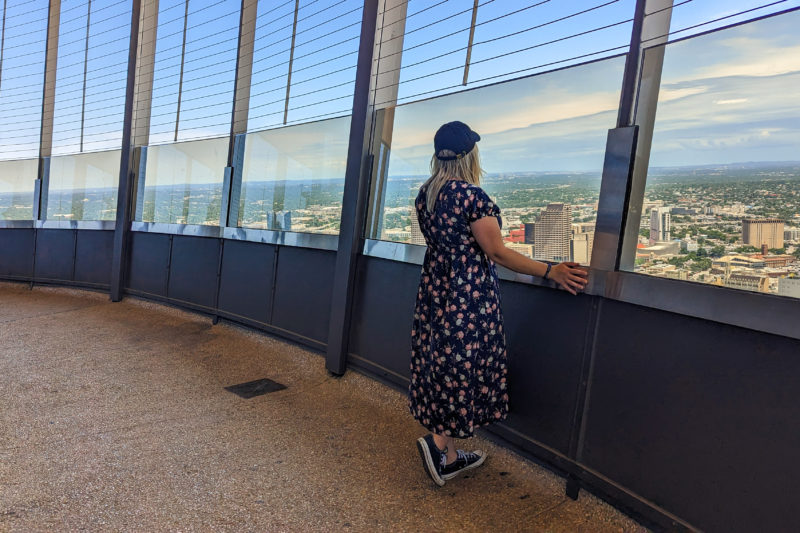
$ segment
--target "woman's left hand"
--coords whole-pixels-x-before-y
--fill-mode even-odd
[[[556,282],[560,287],[574,295],[579,291],[584,289],[588,280],[588,272],[579,263],[571,262],[563,262],[552,266],[548,278]]]

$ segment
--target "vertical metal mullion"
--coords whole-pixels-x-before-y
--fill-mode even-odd
[[[635,7],[630,44],[624,69],[622,85],[618,110],[617,127],[629,126],[633,124],[633,112],[636,96],[637,83],[641,58],[641,46],[646,4],[648,0],[637,0]]]
[[[121,301],[125,266],[127,258],[128,238],[132,207],[133,184],[135,177],[132,161],[133,113],[135,99],[137,58],[139,54],[140,23],[142,0],[133,0],[132,4],[127,76],[119,175],[116,220],[113,242],[110,296],[112,301]]]
[[[189,0],[185,0],[185,8],[181,59],[181,64],[179,78],[179,82],[177,106],[174,137],[174,141],[177,142],[178,136],[180,114],[182,93],[182,87],[184,71],[185,53],[187,28],[189,4]]]
[[[334,374],[342,375],[346,368],[356,264],[362,237],[367,201],[364,193],[368,188],[368,152],[371,123],[370,102],[373,56],[375,46],[378,0],[365,0],[363,10],[353,104],[342,204],[342,213],[331,300],[331,310],[327,340],[326,368]]]
[[[88,46],[90,30],[91,8],[92,0],[88,0],[87,18],[85,42],[84,67],[81,117],[80,147],[79,151],[83,152],[84,133],[85,113],[86,87],[88,68]]]
[[[45,65],[43,77],[41,121],[40,125],[39,160],[35,190],[33,216],[35,220],[46,220],[47,212],[49,181],[49,168],[52,149],[53,120],[54,112],[55,87],[57,68],[60,16],[60,0],[50,0],[48,11],[48,21],[45,54]]]
[[[287,80],[285,106],[283,124],[287,124],[290,93],[293,62],[293,58],[295,46],[296,31],[299,7],[299,0],[295,0],[294,18],[291,42],[289,63]]]
[[[248,125],[249,103],[253,61],[253,53],[255,38],[255,26],[257,15],[258,1],[242,0],[240,10],[239,33],[237,45],[237,57],[232,104],[228,154],[220,213],[220,226],[225,227],[238,225],[239,217],[239,201],[241,193],[241,186],[243,155]]]
[[[467,85],[468,79],[469,69],[471,58],[471,54],[473,43],[476,20],[479,3],[479,0],[474,0],[470,30],[463,77],[462,85]]]

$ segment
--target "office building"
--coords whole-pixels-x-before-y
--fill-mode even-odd
[[[768,249],[783,248],[784,244],[784,221],[779,219],[742,219],[742,240],[745,245],[755,246],[760,249],[762,245],[766,245]]]
[[[671,240],[670,234],[671,220],[670,209],[665,207],[653,207],[650,212],[650,245],[655,244],[657,242],[665,242]]]
[[[534,250],[536,259],[551,261],[567,261],[570,257],[571,215],[571,207],[562,203],[550,203],[536,220],[536,228],[534,238]]]

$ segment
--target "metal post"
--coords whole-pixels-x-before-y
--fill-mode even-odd
[[[183,36],[181,56],[181,63],[179,79],[178,95],[176,116],[174,137],[174,141],[177,142],[178,138],[178,134],[181,102],[185,56],[186,38],[188,17],[189,5],[189,0],[185,0],[185,10],[184,19]]]
[[[43,92],[40,137],[39,164],[37,179],[35,185],[34,212],[32,217],[36,220],[46,220],[47,208],[49,184],[49,166],[52,149],[53,123],[55,92],[57,65],[60,18],[60,0],[50,0],[49,5]]]
[[[349,142],[339,239],[334,277],[326,359],[326,368],[335,374],[342,375],[346,368],[356,262],[362,241],[362,233],[365,214],[368,173],[366,156],[370,137],[370,92],[373,51],[375,46],[378,0],[365,0],[363,10]]]
[[[479,0],[474,0],[470,30],[464,70],[462,85],[467,85],[471,55],[473,43],[475,26],[478,8],[479,4],[478,5]]]
[[[112,301],[121,301],[122,295],[124,273],[127,256],[128,235],[131,218],[133,191],[133,186],[135,178],[132,145],[134,98],[135,92],[137,56],[139,51],[140,27],[140,20],[142,13],[142,0],[133,0],[131,19],[126,93],[122,136],[118,193],[115,230],[113,244],[110,295]]]
[[[88,69],[88,50],[91,16],[91,0],[88,0],[86,32],[85,39],[84,67],[81,117],[80,144],[79,152],[83,152],[84,132],[85,112],[86,90],[86,85]]]
[[[645,58],[644,50],[640,48],[640,61],[639,90],[635,98],[636,105],[629,123],[638,125],[639,130],[634,164],[626,199],[627,203],[623,222],[624,230],[621,239],[617,268],[625,270],[633,269],[641,217],[645,215],[642,210],[657,105],[665,50],[663,46],[658,46],[667,41],[671,23],[673,0],[647,0],[647,13],[642,26],[641,38],[648,46]]]
[[[376,111],[373,128],[374,132],[371,151],[373,162],[371,171],[367,235],[372,238],[381,238],[383,212],[394,121],[394,110],[397,103],[408,2],[404,0],[385,0],[382,4],[379,26],[376,38],[377,59],[373,60],[374,95],[373,100]]]
[[[285,107],[283,124],[287,124],[290,93],[293,62],[293,58],[295,45],[296,31],[299,7],[299,0],[295,0],[294,18],[291,42],[286,90]]]
[[[234,85],[228,157],[223,184],[222,204],[220,211],[220,227],[238,226],[239,216],[239,205],[241,190],[242,169],[248,121],[254,45],[258,2],[242,0],[241,4],[236,74]]]
[[[7,9],[7,0],[3,0],[2,28],[0,30],[0,89],[2,86],[3,64],[4,47],[5,33],[6,13]]]

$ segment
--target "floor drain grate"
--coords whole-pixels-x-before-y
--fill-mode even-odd
[[[225,389],[243,398],[248,399],[257,396],[281,390],[286,388],[286,386],[266,378],[253,381],[227,387]]]

